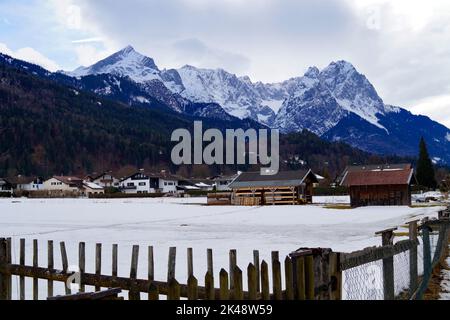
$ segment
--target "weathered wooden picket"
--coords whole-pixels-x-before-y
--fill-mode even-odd
[[[327,273],[327,280],[340,277],[337,262],[337,254],[330,252],[313,256],[313,250],[304,250],[298,251],[281,261],[278,252],[272,252],[271,262],[260,261],[258,250],[254,251],[253,262],[247,266],[247,279],[243,278],[243,272],[237,263],[237,250],[230,250],[228,271],[221,268],[217,282],[213,270],[213,249],[207,250],[207,262],[208,270],[204,277],[205,286],[199,286],[199,279],[194,276],[193,248],[187,249],[187,265],[188,277],[187,284],[181,284],[176,279],[175,269],[177,248],[169,248],[167,281],[156,281],[154,275],[155,267],[154,262],[153,247],[148,247],[147,257],[148,263],[148,279],[138,279],[137,272],[140,247],[133,245],[129,277],[118,277],[118,245],[112,245],[112,275],[102,275],[102,244],[97,244],[95,251],[95,273],[86,273],[86,246],[83,241],[79,246],[79,254],[78,259],[80,292],[85,292],[86,286],[93,286],[97,292],[103,288],[114,288],[128,291],[128,299],[139,300],[142,293],[147,293],[150,300],[157,300],[164,296],[170,300],[178,300],[182,298],[193,300],[292,300],[340,298],[340,289],[335,286],[333,290],[323,283],[319,285],[314,276],[315,272]],[[32,278],[32,296],[35,301],[44,297],[39,297],[39,279],[47,280],[47,298],[52,298],[54,294],[54,282],[66,282],[75,274],[68,271],[68,261],[65,243],[60,242],[60,250],[62,265],[60,270],[55,269],[54,260],[54,241],[48,241],[48,263],[46,267],[40,266],[38,259],[38,240],[33,240],[33,266],[25,266],[25,239],[20,239],[20,261],[18,265],[11,263],[11,239],[2,238],[0,242],[0,299],[11,300],[13,275],[19,277],[19,299],[25,300],[25,278]],[[67,284],[65,288],[65,295],[73,294]],[[272,273],[269,275],[269,262],[271,266]],[[282,263],[284,267],[284,277],[282,277]],[[248,289],[244,291],[244,279]]]

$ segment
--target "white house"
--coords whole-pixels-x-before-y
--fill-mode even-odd
[[[5,179],[1,178],[0,179],[0,193],[13,193],[13,187],[11,183]]]
[[[179,179],[175,177],[170,175],[162,175],[158,177],[159,183],[159,188],[162,193],[168,193],[172,194],[177,193],[177,187],[179,183]]]
[[[142,171],[136,173],[121,180],[119,184],[119,187],[122,192],[128,194],[142,194],[155,193],[157,188],[159,188],[159,184],[157,178],[156,180],[152,178],[147,174]]]
[[[22,191],[38,191],[43,189],[43,179],[38,177],[29,177],[19,176],[11,180],[15,187],[15,190]]]
[[[92,182],[84,181],[83,184],[83,195],[87,196],[91,195],[100,194],[104,194],[105,192],[103,187],[99,185]]]
[[[104,188],[119,187],[120,185],[120,180],[117,178],[113,176],[111,172],[105,172],[100,175],[91,176],[91,179],[88,180]]]
[[[55,176],[43,182],[43,190],[51,191],[68,192],[80,192],[83,186],[83,180],[77,177],[63,176]]]

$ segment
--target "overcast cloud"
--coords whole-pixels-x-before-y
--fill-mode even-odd
[[[343,59],[349,61],[373,83],[386,103],[402,106],[416,113],[422,113],[450,126],[450,2],[443,0],[424,1],[418,0],[325,0],[321,1],[313,0],[131,0],[126,1],[104,0],[30,0],[28,10],[34,10],[41,18],[39,22],[23,18],[23,25],[17,22],[17,5],[11,0],[6,0],[0,6],[0,41],[13,52],[23,48],[31,48],[53,60],[54,65],[70,69],[91,63],[129,44],[141,52],[152,57],[161,68],[179,67],[186,64],[210,68],[222,68],[240,75],[249,75],[254,81],[275,82],[303,74],[308,66],[324,67],[332,61]],[[48,33],[50,39],[42,41],[42,32]],[[35,29],[26,29],[26,24],[30,25]],[[38,36],[36,27],[41,29]]]

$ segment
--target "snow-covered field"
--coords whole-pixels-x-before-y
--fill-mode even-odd
[[[156,280],[166,280],[168,247],[177,247],[177,280],[186,283],[186,248],[194,248],[195,273],[201,282],[206,270],[206,249],[214,248],[214,271],[217,278],[220,268],[228,268],[228,250],[238,249],[238,265],[244,270],[252,259],[252,250],[260,250],[262,259],[270,260],[271,250],[280,251],[281,258],[300,247],[329,247],[336,251],[351,251],[380,244],[380,239],[374,236],[374,232],[402,224],[406,221],[427,216],[436,217],[439,207],[416,208],[402,207],[374,207],[342,210],[325,208],[320,206],[248,207],[213,207],[205,206],[206,199],[164,199],[100,200],[78,199],[33,200],[29,199],[0,199],[0,237],[13,237],[13,262],[18,263],[18,246],[20,237],[27,239],[27,264],[31,264],[31,239],[39,239],[40,264],[46,266],[47,240],[55,240],[55,262],[57,268],[61,268],[58,241],[66,241],[70,265],[77,265],[78,242],[86,241],[87,272],[94,272],[94,255],[95,243],[103,243],[103,273],[111,274],[111,244],[119,243],[119,275],[129,275],[131,245],[141,245],[141,254],[139,262],[139,276],[145,278],[147,267],[146,247],[151,245],[155,247]]]

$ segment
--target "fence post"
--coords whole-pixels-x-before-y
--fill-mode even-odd
[[[98,277],[99,276],[101,275],[102,261],[102,245],[103,244],[100,243],[96,244],[95,257],[95,273]],[[102,290],[101,289],[101,287],[99,286],[95,286],[95,290],[98,291]]]
[[[7,262],[10,266],[12,263],[12,238],[7,238]],[[8,283],[8,300],[12,300],[12,276],[9,276]]]
[[[281,264],[279,260],[279,253],[277,252],[272,252],[272,279],[273,291],[274,299],[277,300],[282,300],[282,288],[281,269]]]
[[[430,228],[426,225],[424,225],[422,230],[423,238],[423,248],[424,252],[423,253],[424,273],[424,277],[427,277],[430,273],[431,275],[431,254],[430,233]]]
[[[286,300],[294,300],[294,292],[293,271],[293,267],[292,260],[287,256],[284,263],[285,267],[285,276],[286,292],[285,296]]]
[[[8,290],[9,288],[8,284],[9,280],[8,276],[4,273],[3,274],[3,270],[0,270],[0,300],[8,300],[9,294]],[[0,238],[0,269],[6,268],[7,264],[7,240],[4,238]]]
[[[314,280],[313,263],[312,250],[306,248],[302,248],[293,252],[289,255],[292,261],[293,267],[293,281],[294,285],[295,299],[297,300],[314,299]]]
[[[268,264],[263,260],[261,264],[260,273],[261,271],[261,292],[262,300],[270,300],[270,296],[269,277]]]
[[[172,247],[169,249],[168,266],[168,281],[175,279],[176,261],[176,247]]]
[[[255,267],[257,279],[257,290],[258,294],[261,290],[260,277],[260,257],[259,252],[258,250],[254,250],[253,253],[253,264]]]
[[[140,300],[140,292],[137,284],[136,283],[138,266],[139,252],[139,247],[140,246],[136,245],[132,247],[132,254],[130,272],[130,278],[132,281],[132,285],[129,291],[129,300]]]
[[[417,290],[418,282],[418,251],[417,246],[413,246],[409,251],[409,258],[410,264],[409,262],[410,270],[410,296],[413,296],[416,290]],[[417,227],[418,220],[416,220],[408,223],[409,227],[409,239],[413,241],[417,241],[418,236]]]
[[[85,271],[86,266],[85,249],[85,244],[84,242],[80,242],[79,245],[79,263],[80,283],[80,292],[85,292],[85,286],[83,283],[83,279]]]
[[[62,266],[62,271],[67,274],[68,270],[68,262],[67,253],[65,245],[65,242],[60,242],[60,247]],[[64,285],[66,295],[72,294],[70,288],[66,282]]]
[[[342,272],[340,266],[340,254],[332,252],[330,255],[329,263],[330,265],[330,274],[332,286],[331,291],[331,300],[342,300]]]
[[[257,290],[257,286],[258,278],[256,273],[256,269],[254,265],[250,263],[247,269],[248,287],[248,299],[251,300],[257,300],[257,295],[258,291]]]
[[[198,280],[194,277],[196,276],[190,275],[188,281],[188,300],[198,300]]]
[[[237,250],[233,249],[234,250],[230,250],[229,255],[229,268],[230,286],[230,290],[233,290],[234,288],[234,280],[233,282],[234,276],[234,272],[237,265]]]
[[[20,264],[21,266],[25,266],[25,239],[20,239]],[[19,287],[20,291],[19,296],[20,296],[20,300],[25,300],[26,296],[25,295],[25,277],[21,276],[19,280]]]
[[[205,276],[205,300],[213,300],[215,299],[215,295],[214,284],[213,276],[208,270]]]
[[[392,256],[387,258],[383,259],[383,273],[384,295],[384,300],[394,300],[395,296],[394,275],[394,257]],[[391,246],[394,244],[394,232],[399,228],[392,228],[390,229],[384,230],[376,233],[376,235],[382,235],[382,247]]]
[[[220,300],[225,301],[223,300],[228,300],[230,299],[229,280],[229,276],[225,269],[221,269],[220,274]]]
[[[38,266],[38,241],[39,240],[35,239],[33,241],[33,267],[37,268]],[[33,280],[33,300],[39,300],[39,292],[38,285],[39,283],[38,278],[34,277]]]

